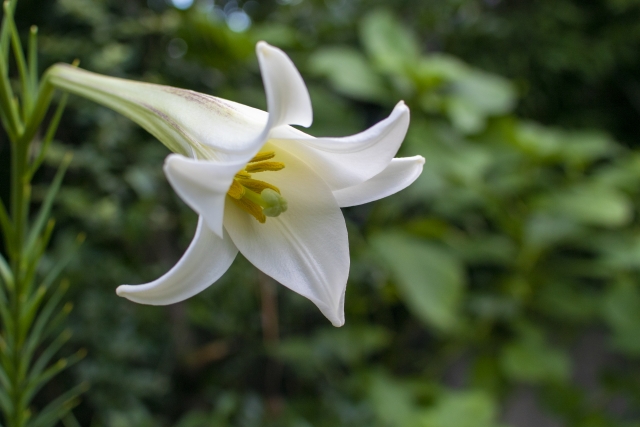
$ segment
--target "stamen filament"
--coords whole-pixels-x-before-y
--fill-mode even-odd
[[[260,194],[264,189],[269,188],[279,193],[281,193],[278,187],[275,186],[264,181],[252,179],[240,179],[238,182],[244,187],[256,193]]]
[[[251,190],[247,189],[245,191],[244,198],[245,198],[254,203],[262,207],[262,208],[266,208],[270,206],[266,204],[266,202],[262,199],[261,195]]]

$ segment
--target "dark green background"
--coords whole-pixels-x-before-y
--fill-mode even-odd
[[[198,1],[185,11],[159,0],[19,0],[16,16],[21,32],[38,24],[41,66],[80,59],[82,67],[99,73],[189,88],[264,109],[265,99],[254,52],[255,41],[265,40],[285,50],[299,68],[310,89],[315,115],[310,134],[342,136],[357,132],[385,117],[401,98],[411,107],[412,123],[400,155],[424,155],[425,172],[411,188],[380,202],[346,210],[353,262],[346,297],[346,326],[336,330],[310,302],[261,276],[242,256],[218,283],[187,302],[167,307],[144,307],[116,297],[114,290],[121,283],[142,283],[160,276],[180,257],[194,233],[196,217],[174,194],[161,172],[167,149],[127,119],[73,96],[39,181],[46,184],[66,151],[73,150],[74,159],[57,203],[58,232],[46,267],[64,255],[79,231],[88,237],[68,271],[74,307],[68,326],[74,334],[64,353],[86,348],[89,356],[49,384],[38,397],[41,405],[83,380],[92,385],[74,412],[80,426],[101,427],[315,426],[428,427],[623,427],[640,426],[640,153],[640,0],[436,0],[366,1],[362,0]],[[2,184],[6,187],[7,146],[1,145]],[[252,24],[240,33],[237,25],[249,17]]]

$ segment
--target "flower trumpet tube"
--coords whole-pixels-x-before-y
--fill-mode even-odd
[[[117,294],[139,303],[162,305],[178,302],[195,295],[215,282],[229,267],[239,251],[256,267],[285,286],[311,300],[336,327],[344,324],[344,298],[350,263],[347,230],[340,208],[374,201],[404,189],[420,175],[424,161],[423,157],[394,158],[405,136],[409,123],[409,108],[400,101],[388,117],[362,133],[342,138],[315,138],[289,125],[309,126],[312,121],[312,108],[306,85],[290,58],[283,51],[260,41],[256,49],[266,93],[268,112],[193,91],[108,77],[59,64],[49,70],[50,81],[56,87],[87,98],[118,111],[138,123],[173,151],[165,161],[164,170],[168,180],[178,195],[200,216],[195,237],[183,256],[171,270],[155,281],[140,285],[123,285],[117,288]]]

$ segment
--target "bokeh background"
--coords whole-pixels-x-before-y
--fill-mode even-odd
[[[75,155],[56,207],[58,227],[48,264],[67,256],[78,233],[86,233],[87,239],[67,270],[68,299],[74,306],[67,325],[74,335],[62,352],[88,351],[86,358],[60,375],[39,394],[42,405],[77,383],[91,385],[65,426],[114,427],[330,427],[640,427],[640,152],[640,0],[277,0],[19,0],[16,18],[24,35],[31,24],[38,24],[41,66],[80,59],[83,68],[105,74],[192,89],[264,109],[265,99],[254,50],[256,41],[265,40],[287,51],[309,85],[316,119],[310,134],[340,136],[356,133],[385,117],[401,98],[410,106],[413,121],[400,154],[426,157],[424,173],[412,187],[380,202],[344,210],[349,230],[352,264],[346,297],[346,326],[334,329],[311,303],[263,276],[240,256],[220,282],[188,301],[167,307],[146,307],[118,298],[113,290],[121,283],[142,283],[159,277],[177,261],[193,236],[197,216],[178,199],[165,180],[161,167],[168,150],[125,117],[73,96],[39,181],[48,182],[66,151]],[[1,196],[6,197],[8,156],[5,140],[0,143]],[[33,189],[37,200],[45,187]]]

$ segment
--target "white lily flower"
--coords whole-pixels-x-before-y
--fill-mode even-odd
[[[374,201],[404,189],[420,175],[424,162],[423,157],[394,158],[405,136],[409,123],[409,111],[403,102],[398,103],[389,117],[360,134],[342,138],[314,138],[289,125],[309,126],[312,121],[312,108],[306,85],[293,63],[284,52],[260,41],[256,49],[267,97],[268,112],[196,92],[102,76],[67,66],[57,65],[50,70],[50,80],[55,86],[91,99],[122,113],[138,123],[176,153],[167,157],[164,168],[168,180],[180,197],[200,216],[195,236],[185,254],[169,272],[155,281],[140,285],[123,285],[117,288],[117,294],[139,303],[163,305],[179,302],[200,292],[219,279],[229,267],[239,251],[256,267],[285,286],[311,300],[336,327],[344,324],[344,298],[350,263],[347,230],[340,208]]]

